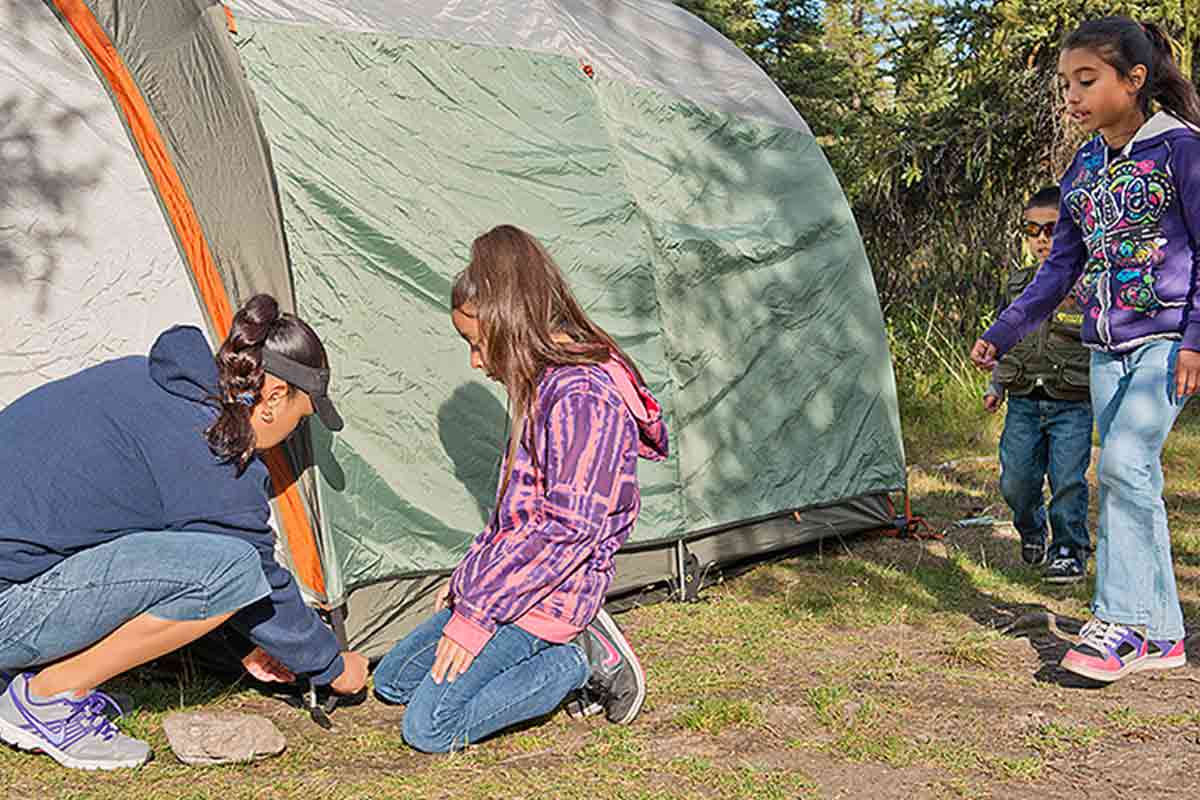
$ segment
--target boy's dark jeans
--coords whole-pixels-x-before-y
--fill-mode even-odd
[[[1086,559],[1090,544],[1088,528],[1088,487],[1086,476],[1091,456],[1092,408],[1089,402],[1031,398],[1009,395],[1004,430],[1000,441],[1001,491],[1014,514],[1014,525],[1023,536],[1035,536],[1046,527],[1047,513],[1043,492],[1043,480],[1048,477],[1051,493],[1048,515],[1052,537],[1051,548],[1067,547],[1079,557]]]

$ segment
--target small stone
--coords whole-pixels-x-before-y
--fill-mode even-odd
[[[164,720],[163,725],[169,744],[179,760],[188,765],[212,765],[251,762],[280,754],[286,748],[286,740],[271,721],[259,716],[237,713],[213,712],[178,712],[170,715]]]

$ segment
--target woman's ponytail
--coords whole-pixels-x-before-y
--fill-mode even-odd
[[[220,415],[205,432],[211,451],[220,458],[237,464],[239,474],[246,468],[255,451],[255,434],[250,421],[252,409],[259,400],[265,377],[262,352],[273,326],[281,319],[277,301],[268,294],[258,294],[251,299],[235,314],[229,335],[216,355],[220,396],[214,399],[220,404]]]
[[[1146,90],[1150,99],[1157,101],[1162,108],[1181,120],[1200,128],[1200,96],[1192,82],[1182,73],[1175,59],[1171,40],[1162,28],[1156,24],[1146,22],[1141,25],[1152,47],[1153,61],[1150,78]]]

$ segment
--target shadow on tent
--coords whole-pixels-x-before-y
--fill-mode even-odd
[[[476,503],[480,518],[486,520],[490,518],[498,485],[501,453],[508,431],[508,412],[491,391],[479,382],[471,382],[456,388],[451,397],[439,409],[437,417],[439,438],[445,452],[453,464],[455,477],[462,483]],[[483,440],[471,434],[483,434]]]
[[[69,135],[72,130],[87,126],[92,113],[104,113],[105,109],[75,108],[59,98],[40,97],[33,99],[13,95],[0,98],[0,218],[0,290],[6,292],[32,288],[32,313],[42,317],[48,310],[50,289],[61,267],[63,246],[82,240],[74,224],[90,190],[97,186],[106,167],[106,158],[98,151],[92,159],[62,158],[61,147],[48,140],[53,135]],[[7,314],[13,311],[7,301],[5,306]],[[18,43],[26,41],[18,36]]]

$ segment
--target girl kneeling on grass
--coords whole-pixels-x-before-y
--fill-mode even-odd
[[[1059,61],[1059,75],[1071,115],[1086,130],[1096,133],[1077,153],[1062,182],[1062,204],[1051,253],[1035,279],[973,347],[971,358],[984,370],[1048,317],[1074,286],[1078,303],[1085,311],[1081,337],[1092,352],[1089,390],[1102,444],[1097,476],[1101,496],[1092,620],[1082,629],[1080,642],[1063,657],[1062,668],[1105,683],[1135,671],[1184,666],[1183,620],[1176,585],[1164,502],[1160,451],[1185,401],[1200,388],[1200,284],[1197,274],[1200,242],[1200,96],[1174,63],[1169,41],[1158,27],[1117,16],[1084,23],[1066,39]]]
[[[614,573],[614,555],[630,534],[641,506],[636,469],[638,456],[661,461],[667,455],[667,433],[661,412],[633,364],[611,338],[585,315],[550,256],[532,236],[513,226],[499,226],[474,240],[470,264],[457,280],[452,291],[452,323],[469,345],[471,366],[504,385],[510,399],[513,421],[494,513],[437,600],[437,613],[398,644],[375,669],[375,691],[386,702],[407,704],[402,733],[409,745],[426,752],[456,751],[497,731],[553,711],[571,692],[583,690],[582,710],[604,710],[611,722],[632,722],[644,701],[644,675],[628,643],[601,606]]]
[[[147,357],[118,358],[37,388],[0,412],[0,671],[41,670],[17,674],[0,697],[0,739],[22,749],[43,751],[65,766],[86,769],[134,768],[151,757],[147,744],[120,733],[104,714],[112,699],[94,689],[103,682],[195,640],[226,622],[255,645],[242,663],[259,680],[291,680],[299,673],[340,693],[357,693],[365,684],[368,662],[356,652],[340,653],[335,636],[303,601],[291,574],[274,560],[274,536],[269,525],[268,472],[255,453],[281,443],[313,412],[334,431],[342,424],[326,393],[329,375],[325,350],[312,328],[291,314],[281,314],[273,297],[259,294],[234,316],[231,333],[215,358],[200,330],[179,326],[161,334]]]

